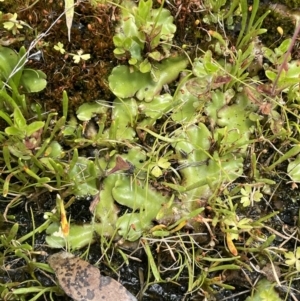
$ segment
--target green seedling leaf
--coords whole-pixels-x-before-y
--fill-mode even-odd
[[[266,75],[270,80],[274,82],[277,76],[278,75],[274,72],[270,70],[266,70],[265,75],[266,73]]]
[[[32,155],[31,151],[26,148],[23,142],[18,142],[11,145],[9,145],[8,148],[10,153],[17,158],[20,158],[24,160],[28,160],[31,159],[31,155]],[[25,138],[25,135],[24,136]]]
[[[244,188],[241,189],[242,199],[241,197],[241,202],[245,208],[246,207],[247,207],[255,201],[256,202],[260,202],[263,196],[262,194],[259,190],[259,188],[258,188],[253,187],[252,189],[250,185],[245,185]]]
[[[267,170],[270,171],[276,167],[277,165],[294,156],[296,156],[299,154],[300,150],[300,145],[296,145],[291,148],[291,149],[281,156],[280,156],[278,160],[268,167]],[[292,174],[293,176],[293,171],[292,171],[295,167],[295,175],[299,174],[298,173],[298,164],[291,165],[289,164],[290,167],[288,167]],[[296,163],[300,162],[297,159]]]
[[[85,103],[80,106],[76,112],[77,118],[82,121],[88,121],[99,114],[105,114],[109,108],[105,102],[100,100],[101,101],[99,101],[92,103]]]
[[[105,133],[109,135],[108,138],[112,140],[117,140],[121,139],[122,140],[126,139],[130,141],[133,141],[136,135],[136,131],[134,130],[136,117],[138,113],[137,103],[135,99],[131,98],[132,99],[127,99],[123,100],[119,99],[115,99],[114,104],[112,112],[112,119],[113,121],[111,127]]]
[[[23,28],[23,27],[17,19],[17,13],[12,14],[8,14],[12,16],[10,17],[8,22],[4,22],[3,25],[4,28],[10,31],[15,35],[17,34],[18,30],[19,29]]]
[[[148,57],[149,57],[156,61],[162,61],[160,60],[164,59],[165,56],[161,53],[158,51],[154,51],[150,53],[149,53]]]
[[[158,177],[162,176],[163,172],[162,171],[158,165],[156,165],[151,169],[151,173],[154,177],[158,178]]]
[[[61,158],[63,157],[65,153],[64,154],[63,147],[56,141],[52,141],[45,151],[44,156],[54,158]]]
[[[51,180],[49,177],[44,177],[42,178],[41,178],[37,181],[38,185],[38,187],[40,187],[44,185],[45,184],[49,183]],[[50,186],[49,188],[51,189]]]
[[[169,10],[163,8],[161,9],[156,9],[152,11],[153,17],[157,21],[157,25],[156,26],[161,28],[160,34],[159,35],[161,40],[165,41],[166,42],[171,42],[173,38],[176,31],[176,27],[174,23],[173,22],[173,17],[170,12]]]
[[[156,237],[165,237],[170,236],[171,232],[170,234],[170,231],[164,230],[155,230],[157,231],[153,231],[151,234]]]
[[[9,115],[5,112],[1,110],[0,113],[0,118],[1,118],[7,122],[9,124],[7,125],[13,126],[13,121]]]
[[[48,158],[44,157],[39,159],[40,161],[48,170],[56,173],[56,178],[57,176],[63,176],[65,175],[64,168],[66,168],[62,163],[58,163],[51,158]],[[58,181],[59,177],[57,179]]]
[[[171,164],[168,160],[168,159],[162,157],[157,161],[157,165],[162,168],[165,169],[169,168]]]
[[[6,245],[8,246],[13,239],[16,239],[16,236],[19,228],[19,224],[17,223],[15,223],[11,228],[7,237],[5,240]]]
[[[12,71],[17,64],[19,60],[18,54],[13,50],[9,48],[5,47],[0,47],[0,79],[5,80],[11,75]]]
[[[161,90],[164,85],[172,81],[177,78],[179,73],[185,68],[187,64],[187,60],[182,57],[176,57],[167,59],[162,63],[154,63],[151,70],[153,71],[152,77],[149,73],[143,73],[139,71],[135,70],[132,71],[129,67],[125,66],[119,66],[114,68],[109,78],[109,84],[110,88],[114,94],[118,97],[123,98],[128,98],[136,95],[139,100],[151,101]]]
[[[149,61],[147,60],[149,59],[145,59],[139,66],[139,69],[141,73],[146,73],[150,72],[151,68],[151,65]]]
[[[295,160],[290,162],[288,165],[287,171],[290,178],[295,182],[300,182],[300,156],[297,156]]]
[[[148,117],[150,117],[156,120],[162,117],[166,110],[172,107],[173,99],[171,95],[169,94],[162,94],[164,95],[159,95],[154,97],[154,98],[151,102],[145,103],[140,104],[138,108],[139,112],[143,113]]]
[[[299,273],[300,271],[300,247],[297,247],[296,252],[288,252],[284,254],[284,255],[286,259],[285,263],[290,266],[294,266],[294,264],[296,269]]]
[[[54,49],[58,51],[62,54],[66,53],[65,52],[64,45],[60,42],[58,42],[54,47]]]
[[[8,195],[9,191],[10,181],[12,177],[14,174],[12,173],[8,175],[5,179],[2,190],[2,194],[5,198]]]
[[[63,94],[63,98],[62,102],[63,108],[63,115],[65,118],[66,119],[67,119],[68,111],[68,109],[69,99],[66,91],[64,89]]]
[[[140,1],[139,2],[138,7],[136,15],[136,23],[138,27],[144,25],[149,18],[150,17],[150,13],[152,9],[153,1],[151,0],[146,0],[148,1],[142,0]]]
[[[151,228],[152,222],[150,218],[146,218],[142,217],[139,213],[131,213],[129,214],[124,214],[120,217],[119,217],[117,221],[116,226],[118,230],[118,234],[122,236],[125,239],[129,241],[135,241],[139,239],[143,234],[143,232]]]
[[[119,175],[112,174],[104,179],[103,184],[103,188],[95,197],[93,203],[95,203],[95,209],[91,210],[94,214],[96,219],[101,223],[95,230],[100,236],[107,236],[111,237],[116,231],[116,224],[118,219],[118,215],[119,209],[116,205],[111,192]]]
[[[48,227],[46,231],[47,234],[46,239],[47,244],[52,248],[65,248],[66,244],[73,250],[75,249],[79,249],[87,245],[92,243],[94,240],[94,225],[90,224],[79,225],[75,225],[71,224],[69,233],[68,237],[64,238],[63,233],[60,233],[60,226],[58,222],[54,222]]]
[[[36,121],[32,123],[27,126],[26,127],[26,135],[29,136],[35,133],[44,127],[45,123],[45,122],[40,121]]]
[[[289,38],[287,39],[286,39],[281,43],[279,47],[274,49],[274,51],[277,57],[280,58],[286,53],[291,44],[291,39]]]
[[[135,65],[139,62],[138,61],[136,58],[133,58],[129,59],[128,63],[131,65]],[[141,72],[143,71],[141,70],[140,70]],[[151,65],[150,68],[151,70]]]
[[[114,44],[117,48],[115,50],[120,48],[123,47],[123,40],[124,42],[123,38],[119,37],[121,36],[115,35],[113,37],[113,42]],[[123,53],[124,52],[126,51],[122,49]]]
[[[155,279],[155,281],[159,282],[160,281],[162,280],[154,259],[152,253],[152,252],[149,246],[148,241],[144,239],[142,241],[144,248],[145,251],[147,255],[148,261]]]
[[[25,126],[26,128],[26,120],[23,115],[20,109],[18,108],[17,107],[14,111],[14,123],[17,128],[25,130],[24,129]]]
[[[39,70],[28,69],[24,69],[21,79],[21,84],[27,92],[39,92],[43,90],[46,86],[47,84],[46,78],[46,74]]]
[[[83,50],[79,50],[78,52],[77,50],[77,54],[73,54],[73,60],[77,65],[80,61],[81,60],[85,60],[83,61],[90,59],[91,55],[90,57],[90,54],[83,54]]]
[[[145,183],[130,183],[130,178],[123,175],[116,182],[114,187],[112,190],[112,194],[115,200],[120,204],[133,209],[134,210],[140,210],[144,209],[146,215],[150,216],[151,218],[155,217],[160,209],[162,204],[167,203],[168,199],[150,187],[146,186],[144,187]]]
[[[12,169],[11,164],[12,158],[11,160],[9,149],[7,145],[3,145],[2,152],[3,152],[3,156],[5,164],[9,171],[13,170]]]
[[[244,207],[248,207],[250,204],[250,200],[249,195],[251,192],[251,187],[249,185],[245,185],[245,187],[241,189],[241,195],[242,193],[241,202],[242,203]]]
[[[38,181],[41,179],[36,173],[27,166],[25,165],[23,165],[23,169],[27,174],[33,178]]]
[[[125,66],[118,66],[113,69],[111,74],[109,77],[109,84],[110,88],[114,94],[118,97],[123,98],[129,98],[134,96],[138,90],[147,85],[147,83],[152,82],[151,77],[149,73],[144,74],[138,71],[130,71],[129,67]]]
[[[90,160],[84,157],[78,157],[78,158],[73,168],[69,170],[68,176],[73,185],[74,194],[78,196],[91,195],[95,195],[98,193],[97,180],[96,178],[91,176],[88,171],[89,169],[89,165],[95,163]]]
[[[159,94],[164,85],[169,83],[176,79],[181,71],[183,71],[186,67],[188,62],[185,57],[177,56],[179,57],[165,59],[162,63],[156,63],[158,62],[153,63],[151,71],[152,79],[147,85],[143,87],[138,91],[136,96],[140,100],[148,101],[152,101],[155,96]]]
[[[271,63],[275,64],[276,62],[276,56],[273,50],[270,49],[266,47],[262,47],[262,52],[265,58],[266,57]]]
[[[22,130],[14,126],[10,127],[6,127],[5,129],[5,133],[8,135],[21,137],[19,138],[25,138],[25,134],[24,130]]]
[[[271,282],[264,278],[259,281],[253,291],[253,295],[247,298],[246,301],[282,301],[282,300],[278,295],[278,294],[275,289],[275,284]]]
[[[166,158],[161,157],[157,162],[151,163],[150,162],[149,166],[151,170],[151,174],[157,178],[161,176],[162,176],[163,172],[162,170],[169,168],[171,164],[170,163]]]

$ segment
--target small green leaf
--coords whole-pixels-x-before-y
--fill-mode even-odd
[[[20,109],[18,108],[17,107],[14,111],[14,124],[20,129],[24,130],[24,128],[26,125],[26,121]]]
[[[156,61],[160,61],[164,58],[164,54],[163,56],[159,51],[154,51],[150,53],[149,54],[148,56]]]
[[[91,120],[93,116],[97,116],[99,114],[104,114],[107,112],[108,108],[107,104],[103,101],[99,100],[99,101],[92,103],[85,103],[80,106],[76,112],[77,118],[82,121],[87,121]]]
[[[158,166],[164,169],[166,169],[170,167],[171,163],[170,162],[169,163],[167,159],[163,158],[159,158],[158,162],[157,163]]]
[[[9,48],[5,47],[0,47],[0,79],[7,79],[10,75],[12,71],[18,62],[19,60],[19,58],[16,52],[13,50]]]
[[[257,202],[260,202],[263,196],[262,193],[258,192],[260,191],[255,191],[253,195],[253,200]]]
[[[288,165],[287,171],[290,178],[295,182],[300,182],[300,156],[296,156],[298,157],[293,161],[291,161]]]
[[[136,65],[138,61],[136,58],[132,58],[127,62],[131,65]]]
[[[293,252],[288,252],[284,254],[284,255],[286,259],[285,263],[290,266],[294,265],[297,259],[296,258]]]
[[[140,64],[139,69],[142,73],[146,73],[150,72],[151,68],[151,65],[149,61],[147,60],[149,59],[146,59]]]
[[[79,63],[81,59],[82,60],[86,60],[90,59],[90,54],[83,54],[83,50],[80,50],[76,52],[78,53],[73,55],[73,60],[75,63]]]
[[[42,128],[44,127],[45,122],[40,121],[36,121],[30,124],[26,127],[26,132],[27,136],[29,136],[36,132]]]
[[[241,203],[242,203],[244,207],[248,207],[250,204],[250,200],[248,196],[243,197],[241,199]]]
[[[50,145],[47,148],[44,155],[48,157],[48,156],[52,158],[62,158],[64,154],[62,146],[56,141],[52,141]]]
[[[161,176],[162,176],[162,173],[163,175],[161,168],[160,170],[159,166],[156,165],[152,168],[151,173],[151,174],[157,178]]]
[[[113,51],[116,56],[124,55],[126,52],[123,48],[115,48],[114,51]]]
[[[276,79],[277,75],[276,73],[270,70],[266,70],[266,72],[265,73],[268,78],[272,81],[274,81]]]
[[[10,31],[15,35],[18,31],[18,29],[23,28],[23,27],[17,19],[17,13],[12,14],[8,14],[12,16],[10,17],[8,22],[4,22],[3,25],[4,28]]]
[[[54,47],[54,49],[58,51],[62,54],[64,54],[66,52],[64,48],[64,45],[60,42],[58,42]]]
[[[21,79],[21,83],[27,92],[39,92],[43,90],[46,87],[47,83],[46,78],[46,74],[39,70],[27,69],[26,68],[23,72]]]

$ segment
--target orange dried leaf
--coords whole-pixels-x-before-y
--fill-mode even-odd
[[[64,236],[67,237],[69,234],[69,224],[66,215],[66,213],[63,201],[59,196],[57,199],[59,203],[59,206],[61,218],[60,225],[61,223],[61,229]]]
[[[239,255],[238,254],[238,252],[232,240],[230,233],[228,233],[227,232],[226,237],[227,246],[231,253],[235,256]]]

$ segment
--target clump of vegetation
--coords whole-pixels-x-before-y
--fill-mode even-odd
[[[1,218],[3,226],[10,221],[14,226],[4,228],[0,238],[1,260],[4,272],[12,257],[21,263],[32,279],[19,285],[13,281],[1,286],[0,295],[8,300],[17,300],[28,297],[36,301],[41,295],[52,295],[60,292],[56,286],[44,286],[43,281],[37,279],[37,268],[44,273],[52,272],[49,266],[36,259],[36,255],[44,255],[45,249],[38,249],[35,239],[42,232],[47,249],[90,250],[91,243],[98,242],[104,259],[113,271],[118,270],[110,257],[114,251],[127,263],[134,253],[123,248],[128,242],[131,247],[136,242],[147,256],[148,269],[141,295],[146,294],[152,285],[167,282],[182,283],[182,274],[187,277],[185,291],[186,299],[198,292],[205,299],[234,289],[238,280],[240,287],[247,287],[247,300],[279,300],[288,296],[296,298],[299,288],[293,282],[299,275],[298,233],[290,225],[287,232],[281,232],[277,227],[283,223],[273,201],[276,190],[282,191],[288,185],[296,191],[299,180],[299,65],[291,54],[296,36],[282,40],[278,47],[260,45],[260,36],[268,33],[263,24],[270,10],[258,17],[260,1],[254,0],[250,10],[248,1],[205,1],[202,5],[196,1],[182,2],[178,8],[170,2],[145,0],[138,1],[122,1],[93,3],[95,12],[100,8],[117,21],[112,35],[114,63],[106,79],[106,88],[111,92],[108,98],[91,98],[75,107],[70,96],[74,91],[60,91],[60,110],[46,111],[41,98],[34,101],[30,95],[47,89],[48,74],[35,68],[29,68],[30,54],[23,46],[16,52],[13,47],[1,46],[0,51],[0,138],[2,146],[1,193],[9,202]],[[47,37],[43,36],[42,50],[62,60],[72,73],[101,72],[93,52],[86,49],[71,49],[66,39],[47,42]],[[21,208],[23,199],[30,196],[34,198],[42,194],[53,200],[51,207],[43,211],[43,218],[37,225],[31,208],[32,229],[20,236],[20,225],[10,213],[11,208]],[[196,33],[188,46],[179,46],[175,31],[182,20],[190,20],[193,15]],[[17,20],[17,14],[4,12],[0,21],[8,35],[18,37],[26,22]],[[90,218],[79,224],[71,213],[72,207],[83,201],[84,196],[91,200],[89,208],[84,209]],[[81,34],[70,35],[70,22],[77,26],[74,11],[67,19],[69,33],[65,37],[79,44],[82,38]],[[275,284],[283,289],[279,296],[273,288]],[[198,42],[199,36],[205,41],[203,49]],[[232,30],[237,26],[241,27],[237,36]],[[51,26],[59,25],[62,19],[58,18]],[[81,3],[83,13],[89,4]],[[86,30],[94,30],[87,22]],[[187,14],[197,7],[195,14]],[[90,17],[84,14],[80,21]]]

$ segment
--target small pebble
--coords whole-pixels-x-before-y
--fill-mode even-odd
[[[79,258],[68,252],[59,252],[48,257],[47,261],[51,268],[54,270],[60,286],[68,296],[72,298],[76,301],[98,301],[102,300],[109,301],[115,301],[119,300],[126,301],[137,301],[137,299],[122,285],[111,277],[101,275],[98,268]]]

